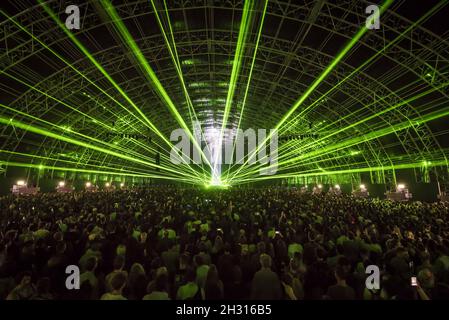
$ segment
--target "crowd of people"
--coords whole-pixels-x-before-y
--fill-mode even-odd
[[[403,203],[372,199],[360,199],[347,195],[334,196],[303,193],[294,188],[268,188],[213,190],[161,186],[128,190],[69,193],[65,194],[47,193],[30,196],[6,196],[0,199],[0,299],[16,300],[31,299],[41,300],[58,299],[148,300],[283,299],[291,300],[342,299],[390,300],[395,299],[449,299],[449,203]],[[366,267],[370,265],[378,266],[380,271],[380,289],[366,287]],[[73,264],[80,269],[79,289],[68,289],[66,267]]]

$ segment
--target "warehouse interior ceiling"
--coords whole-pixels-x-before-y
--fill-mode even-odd
[[[0,164],[4,172],[16,167],[53,174],[88,174],[119,177],[155,178],[197,184],[238,185],[253,181],[298,178],[336,178],[355,179],[365,172],[384,181],[398,170],[413,169],[419,177],[433,172],[442,177],[447,176],[449,149],[449,36],[448,1],[421,1],[420,6],[408,7],[409,1],[378,1],[380,29],[367,28],[367,8],[372,2],[351,0],[277,1],[152,0],[94,1],[79,4],[80,28],[69,30],[66,25],[68,1],[40,1],[17,0],[2,4],[0,30]],[[170,156],[177,142],[170,138],[175,129],[183,129],[192,143],[192,152],[206,153],[204,145],[194,139],[196,123],[200,126],[199,134],[206,140],[213,136],[218,150],[241,129],[267,130],[265,139],[259,138],[255,154],[276,135],[278,144],[275,173],[262,175],[260,169],[267,165],[262,156],[253,164],[250,151],[242,163],[223,164],[218,172],[215,164],[207,160],[177,164]]]

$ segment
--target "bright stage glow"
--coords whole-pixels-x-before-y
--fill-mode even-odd
[[[317,188],[318,187],[320,189],[322,189],[323,185],[322,187],[322,184],[318,184]]]
[[[64,187],[65,186],[65,182],[64,181],[60,181],[58,184],[59,187]]]
[[[205,132],[210,150],[211,176],[210,185],[215,186],[220,186],[223,184],[221,180],[221,155],[220,132],[215,128],[210,128]]]
[[[120,187],[122,187],[122,188],[126,185],[123,183],[124,182],[120,183]]]
[[[92,186],[91,182],[86,182],[86,187],[89,188]]]
[[[110,183],[108,182],[106,182],[105,185],[106,188],[109,188],[110,187]]]
[[[340,189],[340,185],[336,184],[335,187],[336,189]]]
[[[220,184],[211,184],[213,183],[205,184],[206,189],[207,188],[221,188],[226,189],[230,187],[230,185],[226,183],[221,182]]]
[[[360,190],[362,191],[366,191],[366,187],[365,184],[361,184],[360,186]]]
[[[398,184],[397,187],[397,191],[403,191],[405,188],[405,184]]]
[[[25,185],[25,181],[23,180],[19,180],[18,182],[17,180],[17,185],[20,186],[24,186]]]

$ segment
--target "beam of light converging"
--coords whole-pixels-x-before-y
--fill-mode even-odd
[[[169,14],[164,0],[164,4],[167,20],[167,24],[169,25],[169,29],[172,43],[170,43],[161,20],[159,16],[158,11],[155,4],[153,0],[150,0],[150,3],[157,21],[166,45],[169,52],[177,73],[182,86],[183,91],[185,96],[189,114],[193,128],[193,117],[196,116],[194,108],[186,87],[185,85],[184,78],[182,72],[181,66],[176,48],[173,32],[171,26]]]
[[[146,116],[124,91],[106,71],[82,44],[75,36],[73,33],[68,30],[65,26],[58,18],[52,10],[47,6],[43,0],[38,0],[39,3],[45,10],[49,15],[60,27],[66,34],[70,39],[82,52],[94,65],[113,86],[122,96],[134,109],[145,121],[151,130],[157,134],[166,144],[173,148],[173,146],[171,143],[156,127]],[[188,163],[186,167],[196,174],[198,174]]]
[[[65,102],[54,97],[42,91],[35,86],[33,86],[22,80],[12,75],[5,71],[0,70],[0,74],[6,75],[8,77],[26,86],[32,90],[37,92],[42,95],[74,111],[91,120],[98,126],[106,129],[111,132],[118,130],[104,123],[100,120],[89,115],[83,112],[78,108],[73,107]],[[93,138],[89,136],[83,135],[91,140],[102,143],[107,144],[108,147],[117,149],[118,147],[109,143]],[[140,157],[144,157],[140,154],[132,150],[122,149],[119,151],[127,154],[131,153],[135,156]],[[21,114],[25,116],[30,117],[31,116],[27,114],[6,106],[4,108],[12,111],[18,114]],[[154,148],[146,146],[145,148],[155,152]],[[80,134],[71,130],[70,130],[71,133]],[[136,143],[135,138],[130,140]],[[40,121],[40,119],[35,118],[34,120]],[[144,145],[140,143],[140,147]],[[165,158],[169,158],[168,157],[164,155]],[[152,159],[146,158],[150,161]],[[59,129],[61,127],[57,126]]]
[[[330,166],[326,166],[325,169],[319,166],[320,162],[326,162],[331,160],[335,160],[339,158],[347,158],[347,155],[343,155],[337,156],[331,158],[323,159],[316,161],[311,164],[308,163],[304,166],[316,166],[315,168],[305,169],[300,171],[302,173],[331,172],[335,170],[346,168],[349,169],[362,168],[366,167],[366,161],[345,163],[345,164],[340,163]],[[389,161],[389,164],[385,164],[382,166],[389,165],[398,165],[403,163],[416,162],[416,158],[417,159],[421,158],[419,154],[415,154],[409,155],[404,160],[404,156],[394,156],[384,160],[384,163]],[[426,159],[431,159],[431,161],[425,160],[422,161],[422,166],[425,167],[432,163],[433,161],[448,160],[438,152],[435,152],[431,154],[427,154]],[[445,154],[449,151],[446,147]],[[291,174],[292,172],[287,172],[284,174]],[[297,168],[297,166],[292,166],[292,168]],[[293,171],[294,174],[299,171]]]
[[[422,168],[424,163],[422,162],[406,163],[394,165],[389,165],[374,167],[370,167],[358,168],[342,170],[308,173],[296,172],[285,174],[280,174],[272,176],[264,176],[247,179],[238,180],[232,185],[237,185],[257,181],[270,180],[274,179],[297,178],[312,177],[351,174],[357,173],[372,172],[379,172],[391,170],[409,169]],[[445,158],[444,160],[434,161],[428,162],[426,166],[433,167],[448,166],[448,162]]]
[[[384,128],[370,132],[359,137],[355,137],[335,144],[330,145],[322,150],[316,150],[303,155],[296,158],[288,159],[283,164],[291,162],[295,160],[306,159],[313,156],[318,155],[326,154],[331,152],[335,152],[342,149],[354,146],[354,145],[381,137],[403,130],[407,129],[414,126],[423,124],[449,115],[449,108],[446,107],[439,110],[434,111],[416,118],[407,120],[397,124],[391,125],[390,127]],[[447,86],[449,85],[449,83],[445,85]]]
[[[143,168],[138,168],[131,166],[127,164],[125,170],[123,164],[117,164],[113,162],[109,162],[107,166],[105,165],[98,165],[90,163],[81,163],[78,161],[67,160],[58,158],[54,158],[45,156],[40,156],[35,154],[31,154],[14,151],[8,150],[0,150],[0,153],[5,154],[14,155],[20,157],[28,158],[32,158],[32,160],[37,160],[41,162],[48,162],[65,164],[78,166],[83,165],[82,166],[102,169],[113,170],[120,170],[120,172],[131,173],[145,174],[145,172],[139,171]],[[100,161],[90,160],[95,163]]]
[[[52,138],[72,144],[87,148],[126,160],[137,163],[154,168],[157,168],[166,171],[170,173],[174,173],[175,175],[188,176],[186,173],[169,168],[163,167],[159,165],[146,161],[129,156],[125,154],[101,147],[84,142],[76,139],[52,132],[42,128],[16,120],[3,117],[0,117],[0,123],[13,126],[16,128]]]
[[[196,123],[200,123],[197,116],[196,112],[186,86],[184,78],[182,71],[182,67],[179,59],[178,52],[176,47],[176,43],[167,5],[165,0],[163,1],[166,18],[171,38],[171,43],[169,38],[168,38],[161,20],[159,16],[157,8],[153,0],[150,0],[151,5],[168,50],[174,64],[186,99],[187,107],[192,126],[193,129],[198,128],[199,134],[199,138],[206,142],[205,136],[201,125],[197,126],[196,127]],[[194,155],[194,163],[202,163],[201,158],[202,155],[199,155],[200,159],[196,159]],[[206,143],[207,152],[210,154],[210,149],[209,144]]]
[[[375,118],[377,118],[389,112],[396,110],[402,106],[407,105],[415,101],[431,94],[435,92],[446,88],[449,86],[449,82],[447,82],[417,94],[398,103],[369,116],[361,119],[346,126],[332,132],[316,140],[305,145],[300,145],[294,148],[292,148],[290,152],[285,152],[283,156],[278,159],[280,160],[286,158],[289,160],[281,161],[277,165],[283,165],[300,160],[302,164],[307,158],[307,154],[303,154],[302,156],[298,157],[289,158],[291,155],[300,153],[308,148],[312,148],[322,141],[326,141],[330,138],[338,134],[354,128]],[[314,156],[317,157],[326,154],[334,144],[314,152]],[[249,169],[245,174],[245,176],[255,173],[260,166],[261,165]],[[407,122],[411,125],[405,128],[413,127],[414,122],[411,120]],[[434,107],[435,107],[435,100],[427,104]],[[357,140],[360,144],[367,141],[362,139]],[[442,106],[446,105],[446,100],[443,99]],[[348,144],[347,148],[354,146],[356,144]],[[392,130],[391,133],[396,133],[397,130]],[[422,123],[419,119],[415,121]],[[377,101],[372,104],[378,103],[380,101]],[[381,101],[386,98],[380,98]]]
[[[346,140],[345,141],[330,145],[322,149],[313,151],[284,161],[277,164],[280,166],[290,163],[306,160],[314,157],[321,156],[351,147],[358,144],[365,143],[371,140],[375,139],[403,130],[407,129],[416,125],[420,125],[449,115],[449,108],[446,107],[436,111],[431,112],[425,115],[396,124],[389,127],[373,131],[361,136]]]
[[[251,26],[250,22],[252,14],[252,9],[255,3],[251,0],[246,0],[244,3],[237,41],[230,79],[229,86],[224,109],[222,123],[216,148],[217,151],[214,157],[214,166],[213,171],[215,175],[219,174],[221,177],[221,166],[220,171],[218,174],[218,164],[221,161],[224,132],[226,127],[234,97],[234,95],[243,59],[246,39]],[[220,181],[214,181],[213,184],[220,184]]]
[[[174,117],[188,135],[194,146],[201,154],[208,165],[211,166],[202,149],[171,99],[160,82],[156,75],[126,27],[113,6],[109,0],[100,0],[103,7],[108,14],[123,40],[131,50],[131,51],[145,72],[145,75],[156,90],[159,96],[165,103]]]
[[[326,135],[311,143],[306,144],[301,146],[294,151],[297,152],[301,152],[309,147],[311,147],[315,144],[319,142],[324,141],[338,134],[354,128],[375,118],[379,118],[383,115],[387,113],[391,112],[401,107],[409,104],[417,100],[437,91],[448,87],[449,83],[445,83],[438,86],[425,91],[418,94],[407,99],[402,100],[400,103],[393,105],[378,112],[369,116],[352,123],[349,125],[341,128]],[[434,105],[436,101],[432,101],[429,105]],[[286,157],[290,155],[291,154],[287,154]],[[380,100],[384,100],[381,97]]]
[[[26,113],[21,111],[2,104],[0,104],[1,107],[12,112],[14,116],[16,114],[30,119],[34,122],[39,122],[59,131],[61,131],[65,134],[77,135],[78,136],[96,143],[101,144],[111,150],[111,149],[126,155],[130,155],[138,158],[145,161],[151,165],[152,159],[145,156],[134,151],[128,150],[116,145],[108,143],[102,140],[97,139],[80,133],[70,128],[63,126],[57,125]],[[9,124],[13,123],[13,118],[9,118]],[[158,169],[165,168],[162,166],[157,166]]]
[[[0,125],[11,139],[16,138],[18,145],[12,150],[0,150],[0,172],[6,172],[3,166],[43,170],[137,178],[141,181],[148,179],[163,179],[207,186],[227,186],[279,179],[294,181],[350,181],[360,179],[362,173],[369,173],[372,180],[380,181],[397,170],[420,168],[422,173],[429,167],[449,167],[447,158],[448,150],[441,141],[449,132],[439,128],[449,116],[447,71],[442,49],[447,42],[441,35],[432,33],[426,26],[431,17],[448,5],[448,0],[438,1],[415,22],[398,12],[393,0],[383,0],[378,15],[371,15],[372,19],[380,18],[384,23],[402,21],[399,28],[387,24],[367,39],[369,30],[362,13],[349,10],[348,14],[364,24],[357,26],[352,19],[337,21],[353,30],[335,38],[338,29],[322,25],[328,36],[316,46],[305,47],[303,57],[298,56],[298,68],[289,59],[303,51],[287,44],[302,44],[314,24],[314,19],[293,19],[309,27],[305,32],[301,28],[293,40],[294,33],[280,30],[263,38],[264,25],[272,22],[267,13],[269,1],[244,0],[232,8],[232,24],[230,29],[214,23],[214,8],[205,3],[205,26],[189,30],[190,18],[186,11],[197,7],[170,7],[170,2],[151,0],[139,9],[145,11],[140,16],[122,9],[128,7],[110,0],[93,1],[93,7],[105,21],[99,28],[106,28],[120,46],[108,49],[89,37],[99,30],[96,26],[80,31],[71,31],[59,17],[62,12],[51,10],[51,1],[37,0],[44,10],[42,22],[55,21],[64,38],[45,41],[52,32],[35,35],[31,24],[26,26],[19,15],[11,17],[0,8],[0,15],[7,18],[5,25],[13,28],[5,37],[6,45],[10,39],[13,45],[3,54],[8,63],[0,73],[6,80],[0,91],[5,92],[10,106],[0,103]],[[247,148],[243,137],[243,152],[235,137],[248,120],[265,122],[273,130],[250,143],[249,132]],[[144,39],[159,39],[156,49],[166,56],[160,69],[145,55]],[[111,49],[122,51],[125,66],[102,60]],[[179,166],[170,156],[188,139],[188,153],[181,147],[183,157]],[[155,34],[147,36],[139,21],[157,23]],[[179,126],[184,132],[180,142],[173,142],[174,131],[169,135],[170,126]],[[37,50],[14,59],[9,59],[29,46],[38,44]],[[151,131],[149,136],[136,134],[132,137],[123,130]],[[228,143],[228,131],[231,138],[225,152],[228,166],[223,165],[223,144]],[[271,141],[276,141],[276,156],[266,150]],[[225,32],[229,38],[217,38],[213,32]],[[132,36],[135,22],[142,37]],[[263,40],[274,42],[273,46],[262,49]],[[421,35],[428,35],[432,42],[420,42]],[[322,18],[334,15],[314,9]],[[148,97],[157,103],[152,110],[149,106]],[[248,150],[240,161],[232,159]],[[15,40],[23,37],[27,40],[16,45]],[[335,48],[335,41],[343,38],[342,44]],[[278,173],[265,176],[263,170]],[[282,63],[277,56],[289,58]],[[48,66],[48,73],[39,71]],[[201,125],[197,116],[206,121]],[[309,58],[309,51],[317,55]],[[286,44],[277,46],[278,40]],[[91,46],[100,50],[87,50]],[[207,93],[211,98],[201,98]]]
[[[268,0],[265,0],[264,7],[260,19],[260,23],[255,44],[254,50],[247,82],[241,108],[236,132],[238,132],[240,127],[243,116],[243,111],[244,113],[247,98],[251,81],[252,75],[254,69],[258,48],[261,36],[268,4]],[[233,144],[231,156],[230,158],[233,159],[234,154],[236,146],[236,139],[233,139]],[[230,165],[227,170],[226,176],[226,180],[229,180],[229,175],[233,166],[234,165]]]
[[[191,122],[192,128],[196,127],[194,121],[198,122],[198,118],[194,107],[186,86],[179,57],[175,39],[168,8],[165,0],[163,1],[164,5],[164,9],[168,27],[170,34],[170,39],[168,38],[163,25],[154,1],[150,0],[151,5],[155,15],[157,21],[165,42],[169,51],[171,57],[176,69],[185,96]],[[200,133],[202,138],[204,139],[204,134],[202,129],[200,126]]]
[[[413,102],[417,100],[427,96],[435,92],[446,88],[449,86],[449,82],[447,82],[435,87],[430,89],[419,93],[409,98],[404,99],[400,102],[367,117],[361,119],[357,121],[353,122],[349,125],[341,128],[328,134],[321,138],[305,145],[301,145],[294,149],[289,152],[285,153],[282,158],[287,158],[293,154],[297,154],[315,146],[320,142],[330,138],[338,134],[348,130],[356,127],[373,119],[378,118],[387,113],[395,110],[405,105],[409,105]],[[332,145],[325,148],[315,152],[315,157],[325,153]],[[288,160],[279,162],[279,165],[283,165],[288,163],[292,163],[295,159],[298,160],[301,158],[295,157]],[[431,107],[436,107],[436,101],[434,100],[427,104],[427,105]],[[442,98],[442,106],[445,106],[446,100]],[[413,127],[413,122],[409,119],[410,127],[414,128]],[[302,162],[307,158],[303,155],[300,162]],[[354,145],[347,145],[350,147]],[[382,101],[385,98],[381,98]],[[422,109],[425,106],[421,106]],[[392,133],[396,133],[393,130]],[[417,121],[421,123],[418,119]],[[253,173],[256,168],[254,168]]]
[[[311,105],[304,109],[304,111],[299,114],[295,116],[284,125],[284,128],[288,128],[291,124],[298,120],[302,115],[303,117],[305,111],[309,110],[326,98],[332,93],[336,91],[338,88],[355,75],[359,73],[383,55],[389,49],[403,39],[403,37],[411,32],[415,28],[423,23],[442,8],[447,5],[447,2],[441,1],[434,6],[415,22],[413,23],[402,32],[394,39],[390,41],[362,64],[345,77],[326,92],[315,100]]]
[[[412,31],[417,26],[421,24],[428,19],[448,3],[441,1],[410,26],[403,32],[366,61],[360,66],[354,70],[346,77],[317,99],[308,107],[305,109],[310,109],[348,80],[355,74],[361,71],[393,45],[403,38],[403,36]],[[334,128],[334,126],[346,119],[353,117],[364,110],[368,109],[377,103],[386,100],[390,96],[385,96],[368,105],[363,104],[363,107],[358,109],[351,113],[317,130],[317,133],[324,131],[329,128]],[[311,143],[304,145],[298,144],[296,148],[291,148],[290,152],[283,152],[279,159],[286,158],[293,154],[296,154],[304,149],[308,147],[314,147],[318,143],[338,133],[354,127],[352,124],[351,125],[330,135],[327,135]],[[407,104],[423,96],[445,88],[444,83],[443,85],[434,87],[430,90],[407,100],[406,103],[400,103],[374,116],[378,116],[383,113],[391,111],[405,104]],[[301,113],[287,123],[283,127],[285,130],[303,114]],[[411,87],[421,82],[421,78],[404,86],[401,90]],[[392,96],[400,97],[399,95],[392,91]],[[370,119],[373,117],[370,117],[357,124],[360,124]],[[280,151],[285,147],[281,146]],[[262,159],[268,158],[265,155]],[[253,167],[248,170],[254,169]],[[413,87],[412,90],[416,90]],[[254,172],[257,170],[251,170]]]
[[[140,123],[149,128],[153,132],[155,131],[143,120],[127,108],[120,102],[113,97],[106,91],[104,89],[97,85],[97,83],[86,76],[70,63],[60,55],[49,47],[36,36],[31,32],[20,24],[14,19],[1,10],[0,9],[0,13],[16,25],[19,29],[27,34],[35,41],[40,44],[43,48],[47,50],[69,67],[90,84],[96,88],[113,102],[124,110]],[[36,91],[56,101],[61,104],[66,106],[79,113],[81,113],[87,117],[93,120],[94,122],[104,126],[104,123],[78,110],[78,108],[73,108],[67,104],[61,101],[29,84],[24,81],[17,78],[3,70],[0,70],[0,74],[1,73],[25,85],[31,89]],[[112,113],[114,113],[102,104],[98,101],[94,101],[90,95],[85,95],[88,99],[108,110]],[[169,154],[169,151],[162,146],[156,141],[154,141],[154,144]],[[105,127],[109,130],[115,131],[117,129],[107,126]],[[155,133],[160,136],[160,133],[156,132]],[[120,116],[116,115],[117,119]]]
[[[139,121],[148,126],[141,118],[137,117],[119,102],[116,100],[94,82],[87,77],[67,61],[30,32],[11,17],[10,17],[5,13],[2,10],[1,13],[16,25],[20,29],[25,32],[44,47],[78,74],[81,76],[107,96],[113,101],[124,109],[128,112]],[[99,120],[92,117],[87,114],[83,113],[76,108],[74,108],[60,100],[53,97],[31,85],[17,78],[10,74],[3,72],[3,74],[25,85],[31,89],[38,92],[43,95],[69,108],[74,111],[79,113],[90,119],[98,125],[103,126],[109,130],[117,130],[105,124]],[[165,150],[165,149],[156,142],[155,143],[157,146]],[[192,172],[196,174],[196,170]],[[87,95],[91,100],[90,95]],[[97,100],[96,104],[100,103]],[[135,141],[133,138],[131,141]],[[164,156],[162,157],[169,158]],[[106,108],[105,106],[102,107]]]
[[[35,164],[15,162],[4,161],[0,160],[0,165],[3,165],[11,167],[21,167],[42,170],[60,171],[81,173],[96,174],[113,176],[134,177],[161,179],[181,181],[191,184],[195,184],[195,180],[191,179],[176,177],[164,176],[152,174],[144,173],[129,173],[117,171],[110,171],[98,170],[84,169],[76,167],[62,167],[45,165],[39,164]]]
[[[31,32],[21,25],[13,18],[9,16],[4,12],[0,9],[0,13],[6,17],[11,21],[22,31],[28,34],[34,40],[43,46],[43,47],[68,66],[79,75],[100,91],[110,99],[116,104],[120,106],[134,117],[135,117],[137,121],[141,122],[148,127],[148,123],[145,123],[142,119],[138,117],[117,100],[108,93],[103,89],[97,85],[95,81],[91,80],[65,59],[60,55],[49,47]],[[10,77],[13,76],[5,72],[1,72]],[[17,78],[13,78],[18,81]],[[42,92],[39,93],[43,94]],[[89,117],[88,115],[85,116]]]
[[[332,155],[332,157],[323,160],[327,161],[339,158],[341,156],[334,156],[339,151],[353,147],[360,144],[366,143],[372,140],[413,127],[419,123],[419,125],[439,118],[447,116],[448,112],[444,112],[438,111],[429,114],[424,117],[405,121],[399,124],[390,127],[374,130],[368,135],[363,135],[359,137],[347,140],[337,145],[331,145],[322,149],[313,151],[281,162],[278,165],[282,166],[282,170],[286,170],[297,167],[297,163],[308,166],[313,165],[319,162],[323,156],[328,155]],[[239,176],[237,180],[243,177],[252,175],[253,173],[249,172]],[[312,161],[318,157],[320,160]],[[432,158],[429,154],[427,157]],[[290,163],[290,167],[286,165]]]
[[[0,13],[2,14],[12,22],[21,30],[28,34],[31,38],[43,46],[47,50],[49,51],[56,57],[73,70],[79,75],[104,94],[116,104],[124,109],[138,121],[148,128],[148,124],[138,117],[103,89],[76,68],[61,56],[49,47],[31,32],[17,22],[16,20],[9,16],[0,9]],[[47,97],[65,106],[78,113],[79,113],[92,120],[95,124],[103,127],[110,131],[116,131],[117,129],[108,125],[107,125],[98,119],[80,111],[79,108],[75,108],[60,100],[40,90],[35,86],[29,84],[23,81],[3,70],[0,70],[0,73],[5,75],[10,78]],[[90,94],[85,96],[94,103],[103,107],[103,109],[110,109],[98,101],[94,101]],[[167,150],[156,141],[152,142],[159,148],[169,153]],[[115,115],[111,110],[110,112]],[[131,141],[135,141],[133,138]]]
[[[290,109],[281,119],[275,127],[274,130],[278,130],[289,118],[303,103],[328,75],[338,64],[346,55],[359,41],[365,34],[369,29],[364,25],[349,42],[345,46],[334,59],[331,63],[312,84],[296,102]],[[231,178],[235,177],[239,173],[241,169],[245,167],[250,160],[259,150],[263,146],[271,139],[275,131],[273,131],[265,137],[261,143],[259,141],[256,148],[252,150],[252,154],[248,156],[248,159],[238,169]],[[386,0],[383,4],[380,9],[380,13],[383,13],[393,2],[393,0]],[[307,108],[301,111],[304,112],[308,109]]]

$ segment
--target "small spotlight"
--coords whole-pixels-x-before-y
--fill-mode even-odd
[[[360,190],[362,191],[366,191],[366,187],[365,184],[361,184],[360,186]]]
[[[398,191],[401,191],[405,189],[405,185],[403,184],[398,184],[397,187]]]
[[[86,187],[89,188],[92,186],[91,182],[86,182]]]
[[[120,187],[122,187],[122,188],[126,185],[123,183],[124,182],[120,183]]]
[[[65,186],[65,182],[63,181],[61,181],[58,183],[59,187],[64,187]]]
[[[335,187],[336,189],[340,189],[340,185],[336,184]]]
[[[18,182],[17,180],[17,185],[20,186],[24,186],[25,185],[25,181],[23,180],[19,180]]]
[[[318,184],[317,188],[318,187],[320,189],[323,187],[322,184]]]
[[[109,188],[110,187],[110,183],[108,182],[106,182],[105,185],[106,188]]]

